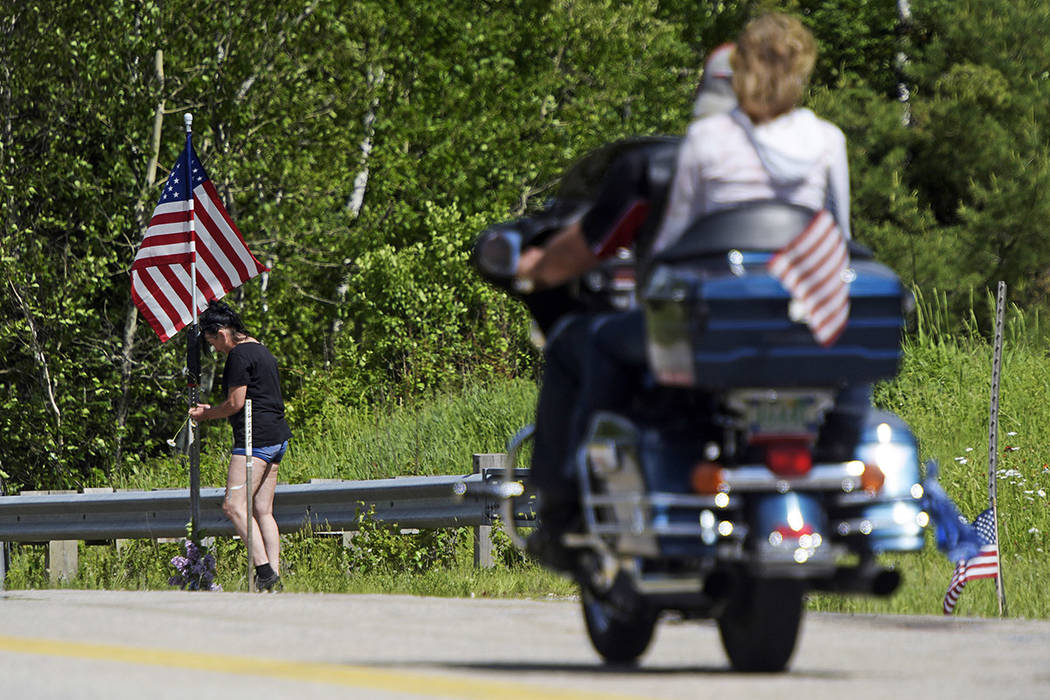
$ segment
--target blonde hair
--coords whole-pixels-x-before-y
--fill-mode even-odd
[[[759,17],[748,23],[738,38],[731,59],[733,71],[733,84],[741,109],[757,124],[771,120],[793,109],[801,100],[814,66],[817,52],[815,38],[797,18],[782,13],[771,13]]]

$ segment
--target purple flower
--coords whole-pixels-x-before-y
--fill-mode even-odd
[[[170,560],[171,565],[176,569],[176,575],[169,578],[169,585],[178,586],[186,590],[222,590],[220,586],[214,584],[214,574],[215,558],[210,554],[202,555],[201,550],[193,541],[186,540],[184,544],[185,556],[177,555]]]

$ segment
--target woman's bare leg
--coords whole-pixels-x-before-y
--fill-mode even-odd
[[[261,474],[255,491],[253,495],[253,504],[254,518],[260,530],[263,545],[271,567],[275,572],[279,573],[280,535],[276,521],[273,516],[273,501],[277,481],[278,463],[267,463],[264,468],[259,470]]]
[[[257,543],[263,542],[258,524],[254,517],[249,520],[247,516],[247,493],[245,488],[246,472],[246,457],[242,455],[231,455],[231,460],[229,465],[225,499],[222,507],[225,514],[230,519],[242,541],[247,542],[248,529],[250,525],[253,544],[252,553],[253,565],[259,565],[268,563],[268,556],[265,546],[256,546]],[[253,469],[253,480],[257,488],[263,476],[262,469]]]

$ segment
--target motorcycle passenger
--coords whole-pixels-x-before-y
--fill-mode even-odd
[[[545,247],[528,248],[522,253],[517,272],[519,289],[554,287],[589,270],[621,247],[635,246],[637,260],[651,242],[664,204],[668,180],[676,159],[676,144],[629,151],[613,161],[593,205],[584,216],[562,229]],[[547,540],[556,540],[578,514],[578,494],[571,464],[565,458],[571,450],[573,408],[579,397],[586,350],[594,316],[589,314],[572,314],[560,320],[547,335],[544,374],[536,411],[534,452],[530,479],[540,493],[540,529],[530,541],[530,548],[545,558],[558,547]],[[697,119],[727,112],[736,106],[730,63],[731,45],[726,43],[712,51],[706,60],[692,116]],[[548,561],[552,565],[568,568],[566,561]]]
[[[816,43],[811,33],[795,17],[773,12],[750,21],[741,33],[731,56],[732,81],[740,106],[727,113],[712,115],[691,123],[681,147],[664,217],[651,249],[656,253],[674,243],[697,217],[752,201],[778,200],[832,213],[842,233],[849,238],[849,183],[844,134],[834,125],[817,117],[810,110],[798,107],[816,60]],[[644,318],[640,309],[596,318],[586,329],[586,348],[571,350],[582,359],[566,362],[567,349],[550,348],[547,354],[552,365],[580,371],[566,385],[577,390],[573,404],[544,402],[542,393],[537,418],[536,451],[562,470],[564,475],[572,477],[572,447],[582,439],[588,419],[597,410],[623,411],[642,385],[646,367]],[[564,424],[566,435],[559,457],[548,457],[541,449],[540,411],[546,407],[557,412],[545,421]],[[565,556],[559,549],[560,529],[568,523],[564,513],[540,527],[549,529],[536,546],[551,552],[547,558]],[[567,489],[574,501],[557,504],[567,509],[579,506],[573,489]],[[534,460],[534,467],[551,468]],[[538,482],[542,497],[546,497],[543,484]]]

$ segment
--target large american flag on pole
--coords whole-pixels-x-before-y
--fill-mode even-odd
[[[194,319],[191,265],[196,257],[197,312],[203,310],[209,301],[221,298],[229,291],[268,269],[252,255],[190,144],[187,144],[171,171],[132,267],[131,276],[131,293],[133,301],[164,343]]]
[[[768,264],[768,270],[777,278],[791,295],[793,302],[801,306],[802,314],[816,341],[825,348],[834,343],[845,328],[848,321],[850,305],[847,279],[849,256],[845,238],[830,211],[822,210],[810,222],[805,229],[775,255]]]
[[[974,556],[958,562],[943,601],[943,613],[949,615],[953,612],[962,591],[968,581],[983,578],[996,578],[999,573],[999,557],[997,545],[993,510],[989,508],[978,515],[973,524],[981,544],[981,550]]]

